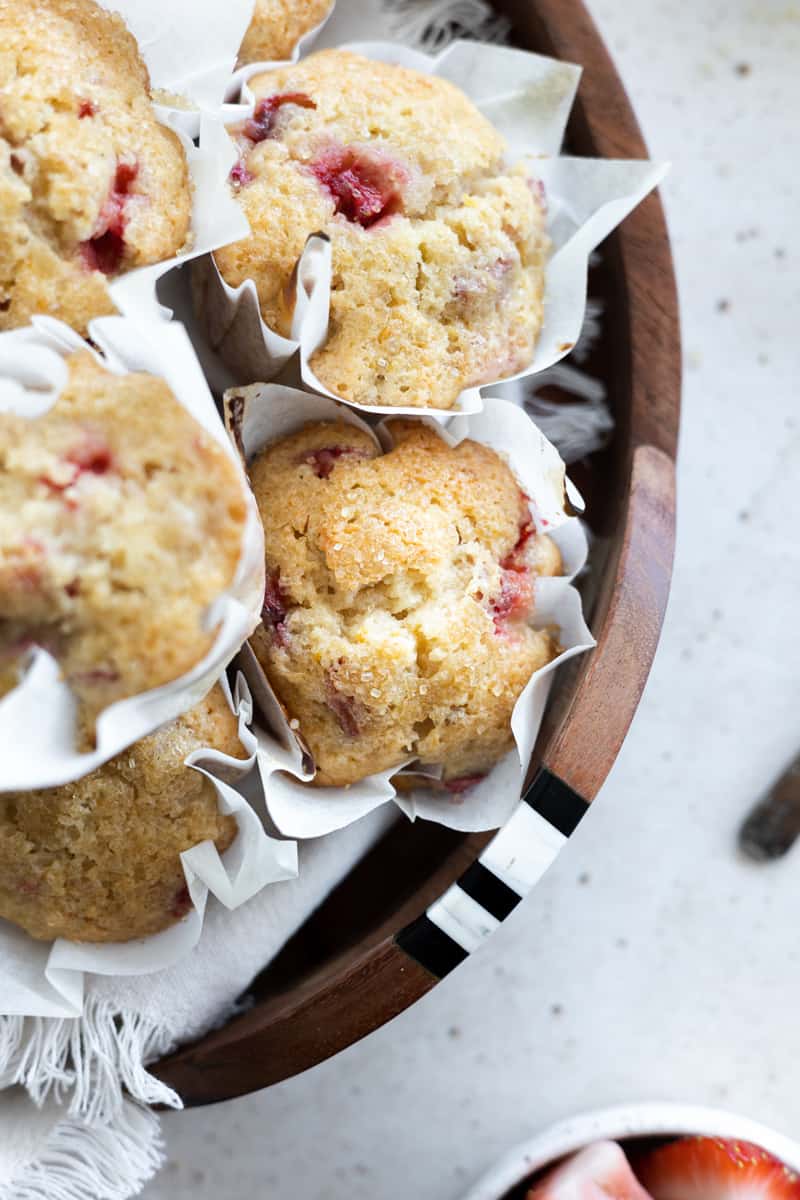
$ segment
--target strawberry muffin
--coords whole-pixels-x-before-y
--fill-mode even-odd
[[[275,691],[317,761],[317,785],[344,785],[409,761],[443,769],[443,786],[456,793],[467,789],[513,746],[510,721],[515,702],[534,671],[556,656],[557,635],[535,627],[535,577],[561,573],[560,554],[552,540],[535,532],[528,502],[508,466],[491,450],[468,439],[452,449],[431,428],[413,421],[395,420],[389,424],[395,447],[382,455],[369,434],[346,424],[318,423],[267,447],[250,465],[251,481],[265,526],[267,585],[261,624],[252,645]]]
[[[25,325],[33,314],[50,314],[84,332],[91,317],[114,311],[106,282],[120,273],[174,256],[186,245],[190,230],[191,196],[187,163],[178,136],[158,122],[151,103],[148,74],[135,42],[121,18],[90,0],[0,0],[0,330]]]
[[[264,323],[288,336],[292,316],[287,300],[293,268],[309,234],[323,231],[332,241],[333,278],[328,338],[311,360],[311,367],[327,390],[362,405],[452,407],[462,388],[509,376],[530,363],[543,315],[544,272],[548,249],[542,198],[521,168],[508,169],[503,165],[504,141],[461,91],[448,81],[339,50],[325,50],[291,67],[258,75],[250,84],[258,99],[253,117],[235,131],[241,157],[231,174],[232,185],[250,223],[252,236],[214,253],[223,280],[235,287],[250,278],[256,283]]]
[[[34,420],[0,412],[0,681],[15,683],[33,645],[44,646],[55,656],[80,704],[86,744],[91,745],[96,715],[111,703],[171,681],[197,665],[213,644],[214,633],[205,623],[208,606],[234,582],[248,512],[245,485],[234,461],[174,398],[165,381],[142,373],[112,375],[86,350],[68,358],[69,382],[51,409]]]
[[[331,0],[255,0],[253,16],[240,49],[239,56],[240,63],[269,62],[289,59],[301,38],[321,23],[332,7]]]
[[[46,940],[62,937],[72,941],[115,942],[151,935],[171,925],[189,911],[191,905],[179,853],[210,839],[221,853],[230,845],[238,831],[233,817],[219,813],[215,788],[206,777],[184,765],[187,755],[205,746],[239,758],[245,757],[238,735],[238,723],[218,685],[200,704],[80,780],[62,787],[18,793],[0,793],[0,917],[15,922],[34,938]]]

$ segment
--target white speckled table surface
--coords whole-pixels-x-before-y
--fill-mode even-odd
[[[779,0],[591,0],[590,5],[631,95],[653,155],[674,161],[664,192],[676,257],[685,341],[685,387],[679,479],[678,555],[665,634],[644,700],[618,763],[590,814],[547,877],[484,948],[422,1002],[363,1043],[291,1082],[234,1103],[165,1117],[170,1163],[144,1194],[149,1199],[274,1197],[280,1200],[455,1200],[501,1151],[555,1119],[582,1109],[637,1098],[677,1098],[735,1108],[800,1138],[800,1020],[800,848],[775,865],[751,866],[736,855],[735,834],[741,816],[800,745],[800,624],[797,619],[800,572],[797,485],[800,474],[800,268],[797,110],[800,103],[800,4]]]

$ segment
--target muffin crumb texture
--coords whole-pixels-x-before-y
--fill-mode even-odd
[[[214,631],[203,627],[207,606],[232,584],[238,563],[247,514],[245,486],[231,457],[181,406],[162,379],[140,373],[112,375],[87,350],[70,356],[68,384],[49,411],[34,420],[0,412],[0,693],[15,685],[32,647],[39,645],[53,653],[80,705],[83,744],[92,745],[95,716],[111,703],[174,680],[198,664],[213,644]]]
[[[238,723],[218,685],[201,703],[169,725],[137,743],[79,781],[56,788],[18,793],[0,793],[0,917],[16,923],[35,939],[50,940],[59,937],[73,941],[118,942],[149,936],[175,923],[188,913],[191,905],[179,854],[205,840],[212,840],[221,854],[232,843],[237,831],[235,819],[218,811],[216,791],[209,780],[183,763],[188,754],[207,746],[234,757],[245,757],[238,735]]]
[[[344,785],[409,761],[444,768],[442,786],[456,798],[484,775],[513,745],[510,723],[513,707],[531,675],[558,653],[557,632],[534,628],[536,577],[561,573],[560,553],[551,538],[535,533],[529,503],[508,466],[491,450],[468,439],[452,449],[425,424],[397,419],[389,423],[395,447],[382,455],[369,433],[342,423],[316,423],[266,448],[250,465],[251,481],[265,526],[267,582],[262,621],[252,645],[279,699],[311,749],[317,765],[317,785]]]
[[[92,0],[0,0],[0,330],[22,326],[36,313],[58,317],[83,333],[91,318],[114,311],[106,281],[125,271],[172,257],[184,247],[190,234],[191,198],[188,169],[183,149],[175,133],[158,123],[151,103],[147,70],[121,17],[103,9]]]
[[[232,286],[254,279],[265,324],[288,337],[292,318],[284,301],[286,285],[308,236],[321,230],[332,239],[333,268],[329,331],[326,343],[311,358],[311,368],[329,391],[362,405],[451,408],[463,388],[510,376],[530,363],[543,316],[544,271],[548,250],[542,189],[520,167],[505,168],[503,140],[465,95],[449,81],[335,49],[315,53],[295,66],[264,73],[249,82],[257,98],[254,114],[236,133],[240,156],[230,180],[252,228],[250,237],[214,253],[222,277]]]
[[[239,63],[271,62],[289,59],[301,38],[321,23],[332,7],[332,0],[256,0],[252,19],[239,52]]]

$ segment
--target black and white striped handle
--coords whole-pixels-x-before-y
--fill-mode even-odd
[[[484,942],[540,880],[588,809],[587,803],[576,792],[543,767],[508,821],[464,874],[415,921],[394,937],[400,948],[437,978],[443,978]]]

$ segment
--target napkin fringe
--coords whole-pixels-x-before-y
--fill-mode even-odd
[[[415,0],[383,0],[383,12],[387,22],[387,39],[399,41],[416,49],[433,53],[441,51],[457,37],[467,37],[481,41],[498,43],[506,39],[509,29],[509,22],[496,14],[485,0]]]
[[[124,1200],[138,1193],[164,1163],[166,1157],[158,1116],[126,1100],[119,1108],[111,1124],[90,1126],[78,1118],[68,1117],[56,1123],[40,1153],[8,1184],[0,1185],[0,1200],[104,1200]]]
[[[20,1083],[39,1107],[50,1097],[64,1105],[69,1094],[68,1115],[88,1121],[107,1122],[120,1111],[124,1091],[142,1104],[158,1104],[178,1109],[183,1106],[179,1095],[148,1072],[144,1065],[176,1048],[172,1036],[153,1021],[134,1011],[120,1011],[111,1001],[88,996],[81,1017],[65,1018],[7,1016],[0,1018],[0,1088]]]

